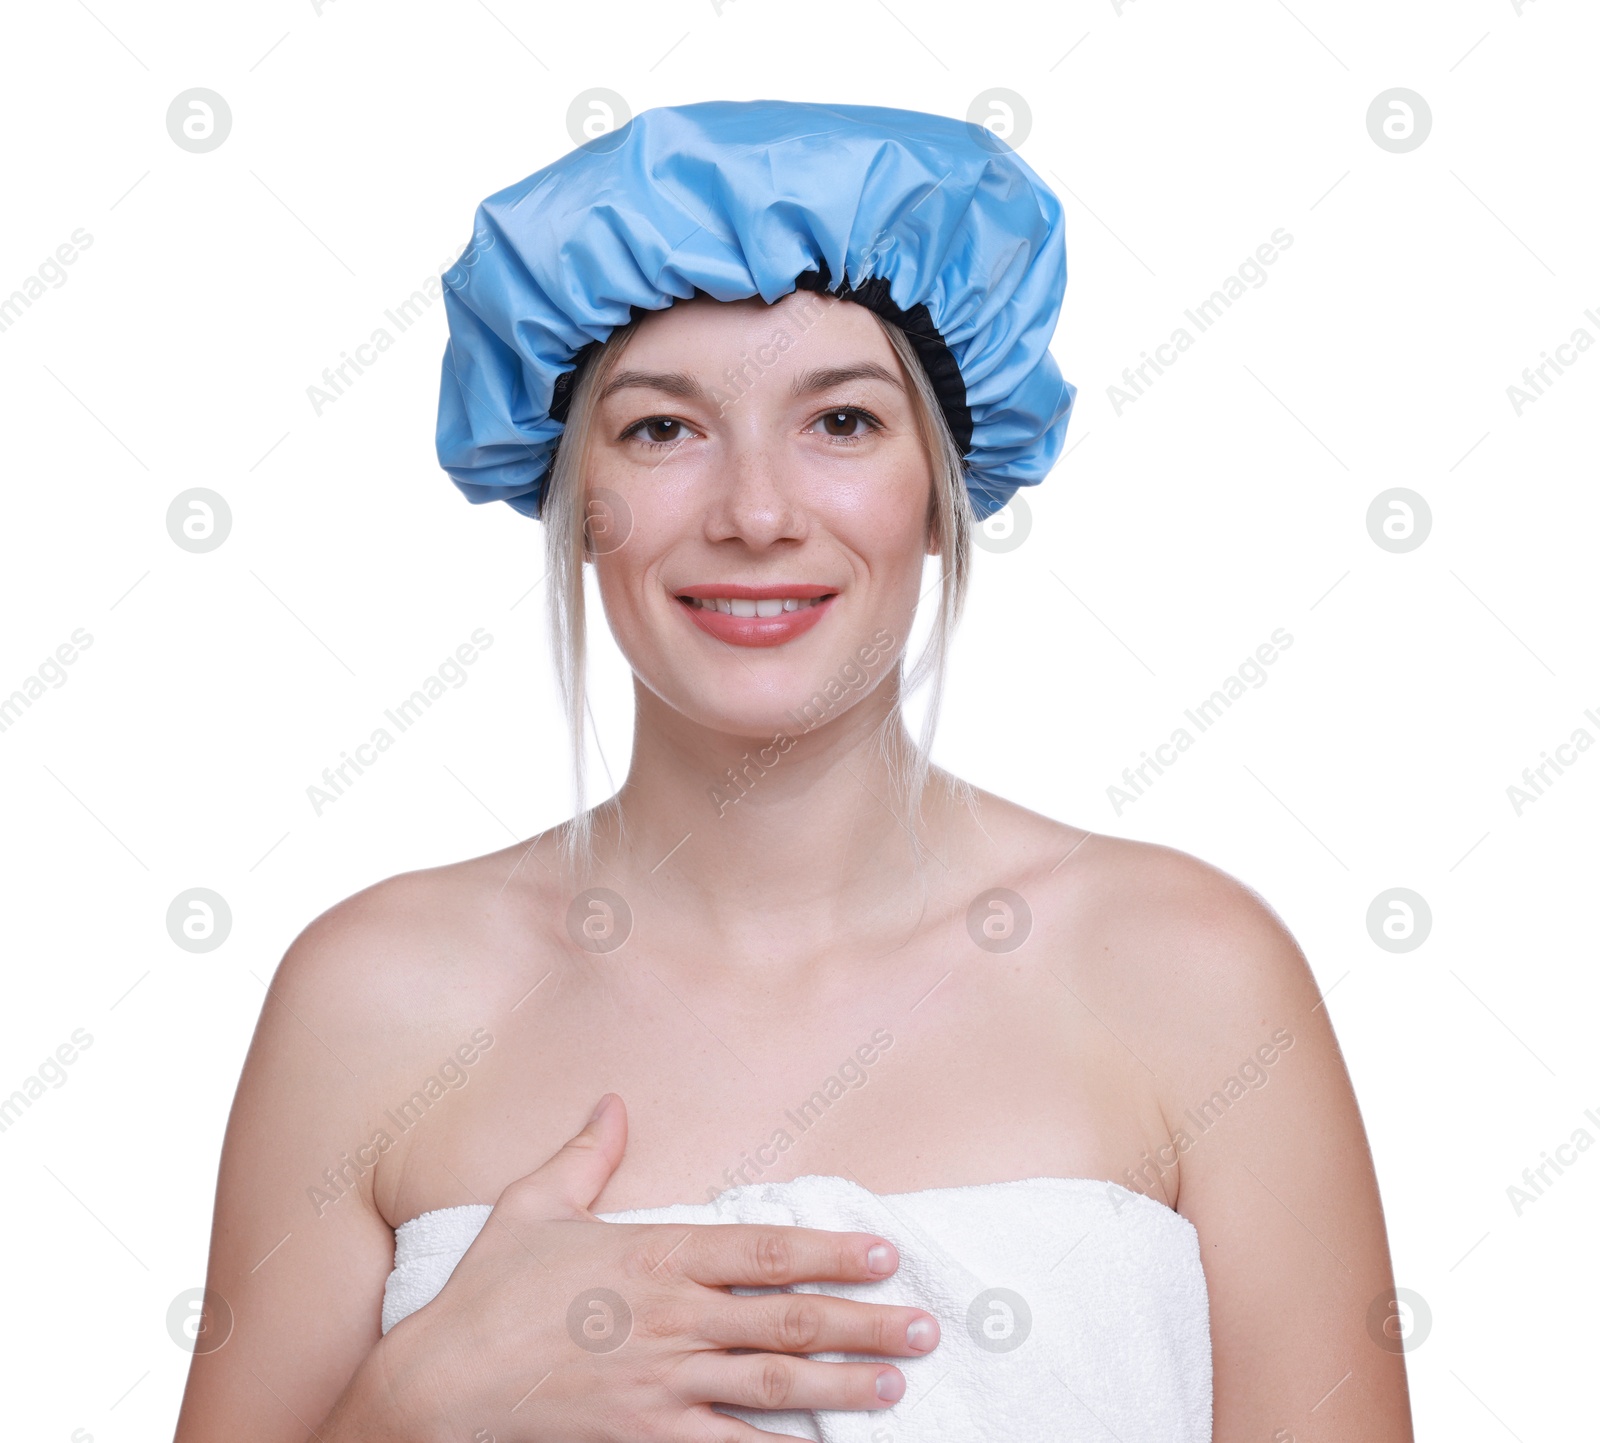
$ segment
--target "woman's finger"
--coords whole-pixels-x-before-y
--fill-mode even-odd
[[[684,1229],[688,1236],[672,1239],[652,1269],[659,1276],[683,1276],[707,1286],[770,1286],[819,1281],[854,1282],[877,1281],[892,1274],[898,1266],[898,1252],[883,1238],[862,1232],[840,1232],[784,1225],[736,1224],[695,1224]]]
[[[682,1396],[762,1410],[882,1410],[901,1398],[905,1390],[904,1375],[893,1365],[857,1362],[820,1361],[773,1353],[734,1354],[706,1352],[684,1361],[675,1372],[673,1386]]]
[[[914,1307],[872,1303],[806,1292],[744,1297],[713,1295],[693,1320],[693,1329],[714,1348],[751,1348],[773,1353],[806,1354],[824,1351],[918,1357],[932,1350],[940,1339],[938,1320],[925,1310]]]

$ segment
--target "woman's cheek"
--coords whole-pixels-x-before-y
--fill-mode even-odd
[[[902,505],[881,497],[852,515],[837,517],[832,532],[848,550],[865,559],[873,571],[880,572],[905,569],[920,575],[926,545],[925,500],[908,499]]]
[[[621,650],[631,659],[648,636],[648,623],[644,612],[640,586],[625,558],[628,547],[624,546],[616,553],[598,558],[595,563],[599,593],[606,620]]]

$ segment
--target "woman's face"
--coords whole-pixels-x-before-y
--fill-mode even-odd
[[[839,298],[798,291],[769,306],[758,299],[726,303],[702,296],[645,316],[595,400],[586,490],[601,598],[613,633],[642,683],[676,710],[708,728],[766,740],[837,717],[891,672],[908,636],[930,542],[931,469],[917,435],[912,403],[897,356],[870,311]]]

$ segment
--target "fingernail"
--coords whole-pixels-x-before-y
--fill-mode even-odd
[[[870,1248],[867,1255],[867,1264],[870,1271],[880,1275],[886,1275],[894,1269],[893,1250],[888,1246],[881,1243]]]
[[[610,1094],[605,1094],[597,1105],[586,1126],[591,1125],[600,1118],[607,1106]]]
[[[876,1381],[876,1395],[882,1401],[892,1403],[898,1401],[903,1395],[905,1390],[904,1377],[894,1370],[886,1370],[879,1374]]]
[[[937,1328],[935,1322],[927,1317],[913,1321],[907,1328],[907,1342],[910,1347],[920,1352],[926,1352],[935,1345],[937,1338]]]

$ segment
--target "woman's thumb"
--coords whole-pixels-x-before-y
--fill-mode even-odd
[[[552,1209],[552,1217],[565,1212],[587,1213],[622,1159],[626,1147],[627,1129],[625,1105],[616,1093],[604,1094],[586,1125],[538,1169],[523,1180],[523,1186],[535,1188]]]

